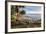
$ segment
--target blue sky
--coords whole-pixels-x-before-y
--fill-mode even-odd
[[[35,19],[36,20],[41,18],[41,13],[40,14],[37,12],[41,12],[41,7],[42,6],[25,6],[24,8],[20,8],[20,10],[25,10],[26,12],[25,16],[31,16],[33,20]],[[37,13],[34,13],[35,12]]]
[[[21,11],[22,9],[26,11],[26,14],[28,14],[32,12],[40,12],[41,10],[41,6],[25,6],[24,8],[20,8]]]

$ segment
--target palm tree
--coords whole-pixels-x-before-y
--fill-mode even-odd
[[[24,6],[16,5],[15,8],[16,6],[15,10],[16,9],[15,13],[16,11],[16,15],[17,19],[18,19],[20,15],[25,14],[25,11],[24,10],[20,11],[19,10],[20,8],[24,8]]]
[[[20,14],[23,14],[21,15],[25,14],[25,10],[21,10],[23,11],[20,11]]]

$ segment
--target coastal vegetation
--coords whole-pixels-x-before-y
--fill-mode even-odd
[[[34,23],[32,23],[31,19],[29,20],[28,19],[24,19],[23,15],[26,14],[26,11],[22,9],[21,11],[20,8],[24,8],[25,6],[21,6],[20,5],[18,6],[18,5],[15,6],[15,5],[13,5],[11,6],[11,28],[31,28],[31,27],[41,27],[41,19],[37,20]],[[23,18],[21,18],[22,16]],[[27,16],[28,17],[28,16]],[[26,17],[25,17],[26,18]],[[21,18],[21,19],[20,18]]]

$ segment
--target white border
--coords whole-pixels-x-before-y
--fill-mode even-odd
[[[44,14],[43,13],[43,4],[37,4],[29,3],[25,3],[13,2],[8,2],[8,32],[15,32],[26,31],[32,31],[39,30],[43,30],[44,26],[43,23],[44,25],[43,21],[44,23],[43,18]],[[41,6],[42,11],[41,9],[42,12],[41,13],[42,18],[41,16],[41,27],[39,28],[21,28],[15,29],[11,29],[11,5],[18,5],[29,6]]]

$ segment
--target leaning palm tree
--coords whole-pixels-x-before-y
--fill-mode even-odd
[[[15,8],[16,6],[15,10],[16,9],[15,13],[16,11],[16,15],[17,19],[16,19],[17,21],[19,17],[23,14],[25,14],[25,11],[23,10],[21,11],[18,9],[23,8],[24,8],[24,6],[20,6],[16,5]]]

